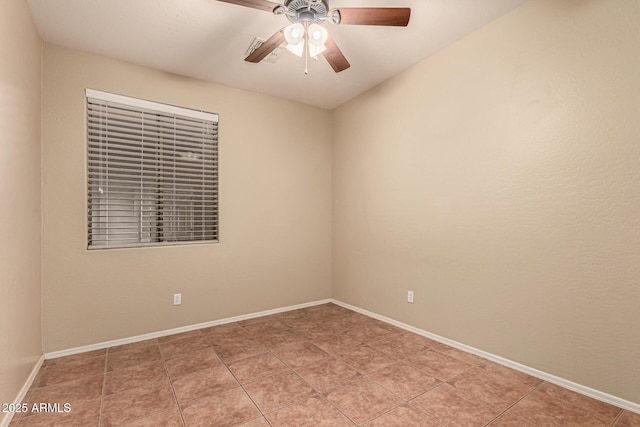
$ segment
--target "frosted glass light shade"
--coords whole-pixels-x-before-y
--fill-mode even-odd
[[[302,58],[304,51],[304,36],[305,30],[302,24],[298,23],[295,23],[285,27],[284,32],[285,39],[287,42],[286,48],[293,53]]]
[[[325,44],[328,38],[327,30],[323,27],[317,24],[311,24],[308,29],[308,39],[309,55],[313,58],[321,53],[326,50]]]

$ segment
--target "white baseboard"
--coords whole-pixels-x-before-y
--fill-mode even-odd
[[[442,343],[466,352],[471,353],[499,364],[527,374],[595,399],[621,408],[626,410],[640,414],[640,404],[623,399],[609,394],[565,379],[507,359],[423,330],[386,317],[331,298],[331,302],[343,307],[379,320],[428,338]]]
[[[254,318],[313,306],[331,302],[331,298],[307,303],[290,306],[237,316],[196,324],[130,337],[103,342],[84,346],[46,353],[44,355],[44,360],[52,359],[110,347],[137,342],[160,337],[195,330]]]
[[[40,368],[45,360],[44,356],[41,356],[35,364],[31,372],[23,386],[19,392],[13,403],[17,405],[21,403],[24,399],[28,391],[31,387],[37,375]],[[15,413],[9,412],[4,414],[4,417],[0,421],[0,427],[8,427]]]

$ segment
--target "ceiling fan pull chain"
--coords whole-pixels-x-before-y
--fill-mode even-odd
[[[309,75],[309,23],[305,21],[304,26],[304,73],[305,75]]]
[[[309,75],[308,68],[308,62],[309,54],[308,39],[309,37],[308,32],[309,24],[308,22],[304,22],[304,29],[305,27],[304,36],[304,46],[305,66],[305,75]]]

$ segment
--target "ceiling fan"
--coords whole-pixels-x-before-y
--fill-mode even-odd
[[[304,55],[306,62],[310,57],[315,59],[321,53],[336,73],[343,71],[351,66],[339,48],[322,25],[326,21],[330,21],[336,24],[360,25],[397,26],[407,26],[410,18],[411,9],[395,7],[385,8],[343,8],[329,9],[329,0],[286,0],[281,4],[266,0],[217,0],[223,2],[248,7],[286,16],[292,24],[278,31],[245,58],[247,62],[258,63],[286,41],[288,50],[301,57]],[[305,73],[309,73],[306,66]]]

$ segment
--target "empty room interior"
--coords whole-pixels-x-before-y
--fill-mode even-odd
[[[181,0],[3,0],[0,4],[0,331],[0,426],[486,426],[640,426],[640,3],[636,0]]]

